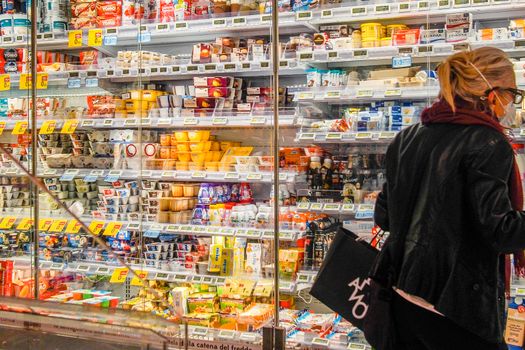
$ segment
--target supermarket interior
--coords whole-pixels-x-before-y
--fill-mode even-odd
[[[419,122],[421,111],[435,101],[440,88],[435,66],[454,52],[492,45],[505,51],[513,61],[519,89],[525,87],[525,1],[519,0],[292,0],[31,0],[1,0],[0,15],[0,333],[10,349],[30,348],[29,340],[44,349],[117,349],[269,349],[371,349],[359,329],[308,294],[337,230],[344,226],[367,241],[377,229],[373,222],[374,204],[385,181],[385,152],[399,130]],[[511,123],[518,163],[525,166],[525,129],[520,105]],[[525,308],[525,291],[514,278],[512,309]],[[521,349],[524,341],[518,339],[510,348]]]

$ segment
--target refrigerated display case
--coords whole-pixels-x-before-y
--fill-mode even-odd
[[[486,45],[501,47],[514,59],[519,84],[524,84],[525,2],[482,0],[388,2],[382,1],[278,1],[278,16],[272,16],[270,1],[78,1],[48,0],[34,3],[32,18],[30,3],[3,4],[0,22],[2,48],[0,60],[1,198],[0,237],[1,290],[4,315],[16,325],[23,307],[46,310],[30,317],[67,320],[73,317],[96,324],[108,322],[103,316],[114,311],[136,321],[131,326],[150,330],[175,325],[176,332],[154,344],[177,348],[198,340],[213,344],[243,344],[254,348],[285,347],[368,349],[361,332],[307,295],[336,230],[342,225],[365,237],[372,236],[374,200],[384,181],[384,159],[387,146],[399,130],[418,121],[419,112],[436,98],[439,86],[434,70],[439,61],[456,51]],[[521,109],[514,123],[515,142],[523,142]],[[162,318],[162,325],[151,326],[145,315]],[[35,87],[29,83],[36,74]],[[61,312],[50,311],[59,305]]]

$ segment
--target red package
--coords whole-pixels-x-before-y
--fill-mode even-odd
[[[3,296],[12,296],[13,294],[13,286],[12,281],[13,269],[13,265],[14,267],[13,261],[7,260],[5,261],[1,261],[0,264],[0,276],[2,285],[2,289],[1,292]]]
[[[99,16],[98,18],[97,16],[97,27],[101,28],[112,27],[116,27],[121,26],[122,22],[122,21],[120,16],[110,17]]]
[[[91,116],[114,114],[115,110],[115,104],[113,96],[87,96],[88,114]]]
[[[96,16],[97,12],[97,3],[95,2],[82,2],[78,3],[72,4],[71,9],[71,13],[72,17],[92,17]]]
[[[107,18],[112,17],[118,16],[119,18],[122,14],[122,6],[121,1],[115,0],[112,0],[108,1],[98,1],[96,4],[96,8],[97,16],[102,16]]]
[[[159,21],[162,22],[174,22],[175,18],[174,8],[173,3],[171,0],[160,0],[159,9]]]
[[[70,25],[73,29],[94,28],[96,27],[96,17],[83,17],[79,18],[72,18],[70,24]]]
[[[393,44],[394,46],[405,45],[415,45],[419,44],[420,36],[420,30],[418,29],[408,29],[406,30],[396,30],[393,34]]]
[[[99,52],[96,50],[91,50],[89,51],[81,51],[79,55],[80,63],[80,64],[84,66],[88,66],[98,64],[98,56]]]

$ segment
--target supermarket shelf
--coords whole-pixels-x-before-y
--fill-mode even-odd
[[[267,114],[259,115],[250,113],[238,114],[223,112],[214,117],[181,117],[159,118],[100,118],[96,119],[92,118],[86,118],[78,119],[78,125],[77,130],[108,129],[125,128],[127,129],[140,127],[150,129],[185,128],[218,128],[271,127],[273,124],[273,115]],[[295,113],[293,110],[284,110],[280,112],[279,123],[279,127],[296,126],[297,124]],[[55,132],[59,132],[64,124],[65,120],[61,119],[56,120],[52,119],[43,119],[37,121],[37,128],[41,128],[44,122],[51,120],[55,121]],[[25,122],[25,120],[7,120],[4,130],[13,130],[18,122]],[[29,122],[29,129],[32,127]]]
[[[391,20],[401,21],[406,24],[444,23],[447,14],[463,12],[469,12],[473,14],[474,20],[494,20],[511,18],[516,15],[516,11],[523,11],[525,8],[525,3],[514,1],[480,0],[440,0],[438,1],[417,1],[393,3],[381,3],[363,4],[359,6],[344,6],[331,8],[321,9],[317,11],[313,11],[310,23],[315,24],[323,24],[348,23],[350,18],[352,23],[365,22],[381,22]]]
[[[89,177],[91,181],[104,180],[110,182],[114,182],[120,179],[126,180],[137,179],[145,179],[171,181],[170,180],[204,182],[210,181],[217,182],[237,182],[260,183],[272,183],[273,179],[273,172],[253,172],[249,173],[229,172],[184,171],[168,170],[113,170],[91,169],[73,169],[51,169],[41,170],[38,175],[40,177],[60,177],[60,181],[70,181],[76,178],[84,178]],[[305,176],[294,172],[280,172],[279,177],[279,181],[284,182],[292,182]],[[17,168],[1,168],[0,175],[13,176],[26,176]]]
[[[296,91],[294,99],[299,102],[323,102],[333,104],[337,104],[360,103],[358,102],[369,103],[370,101],[387,100],[421,100],[434,99],[439,94],[439,87],[435,86],[425,86],[396,88],[374,87],[361,87],[347,86],[345,87],[333,87],[335,88],[326,87],[306,88]]]
[[[304,132],[298,133],[295,140],[302,143],[340,143],[344,144],[355,143],[389,143],[397,134],[397,132],[391,131],[358,132],[320,132],[317,131],[313,132]]]
[[[298,211],[316,212],[334,215],[350,215],[355,216],[356,219],[373,219],[374,205],[372,204],[364,204],[342,203],[315,203],[300,203],[296,206]]]

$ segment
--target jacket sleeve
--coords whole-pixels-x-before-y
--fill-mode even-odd
[[[513,210],[510,198],[508,183],[513,167],[514,156],[512,149],[506,140],[502,139],[498,141],[493,141],[471,157],[471,162],[467,166],[467,188],[469,207],[474,222],[472,228],[478,231],[483,239],[499,253],[510,253],[525,248],[525,212]]]
[[[374,221],[379,227],[385,231],[389,231],[388,207],[387,200],[387,182],[385,182],[383,186],[382,190],[379,194],[376,201],[374,215]]]

